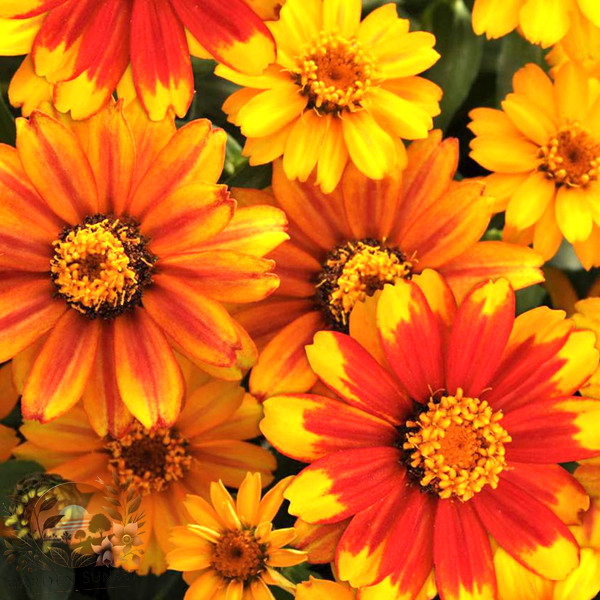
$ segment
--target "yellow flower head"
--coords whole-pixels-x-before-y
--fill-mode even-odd
[[[501,37],[518,28],[519,32],[531,43],[540,45],[545,48],[555,44],[564,38],[573,22],[580,21],[588,21],[597,27],[600,26],[600,3],[594,0],[475,0],[473,11],[473,29],[478,34],[486,34],[487,39],[493,39]]]
[[[178,547],[167,555],[169,568],[185,572],[184,578],[191,585],[185,597],[189,600],[204,598],[233,599],[251,598],[265,600],[275,600],[267,585],[275,585],[293,592],[295,586],[276,571],[274,568],[292,566],[305,561],[305,552],[283,547],[295,539],[295,528],[272,530],[272,522],[283,501],[283,493],[291,481],[291,477],[282,480],[261,499],[261,473],[248,473],[240,488],[235,502],[221,481],[212,483],[210,490],[212,505],[198,496],[188,495],[185,505],[195,523],[173,528],[172,542]]]
[[[558,69],[553,82],[537,65],[529,64],[516,73],[513,80],[514,93],[508,94],[502,104],[502,110],[479,107],[470,113],[472,120],[469,126],[476,136],[471,145],[473,159],[494,173],[487,178],[487,192],[496,199],[495,211],[506,210],[506,228],[504,234],[506,240],[530,244],[548,260],[555,254],[564,236],[572,244],[585,268],[600,265],[600,213],[598,209],[600,152],[600,105],[596,81],[590,78],[581,66],[568,62]]]
[[[369,178],[381,179],[398,165],[406,164],[406,154],[401,139],[423,139],[432,127],[432,117],[438,114],[441,91],[435,84],[417,76],[436,62],[440,56],[433,49],[435,36],[422,32],[409,33],[409,21],[398,18],[396,4],[387,4],[374,11],[361,23],[361,0],[288,0],[282,9],[280,21],[268,24],[278,45],[277,62],[259,76],[242,75],[222,65],[217,68],[217,74],[245,87],[226,100],[224,110],[248,139],[244,151],[253,165],[268,163],[281,156],[288,178],[305,181],[317,165],[317,182],[326,194],[336,187],[349,159]]]

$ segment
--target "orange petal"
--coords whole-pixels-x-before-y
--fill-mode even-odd
[[[40,194],[56,214],[70,224],[76,224],[84,220],[86,216],[98,213],[98,197],[96,183],[90,164],[80,144],[74,134],[53,118],[38,111],[34,111],[29,120],[21,119],[17,120],[17,147],[25,172]]]
[[[206,240],[215,236],[223,230],[231,220],[235,211],[235,201],[230,199],[227,186],[201,182],[181,186],[148,210],[141,224],[141,232],[150,238],[150,247],[156,255],[163,256],[194,249]]]
[[[52,328],[67,308],[65,303],[61,300],[53,298],[53,287],[47,275],[38,276],[15,273],[8,274],[4,273],[0,285],[0,362],[5,362],[26,348],[47,331]]]
[[[162,332],[144,309],[137,309],[116,319],[114,331],[116,374],[119,389],[122,399],[129,410],[147,429],[157,426],[170,427],[175,422],[179,414],[184,390],[184,385],[180,369],[169,345]]]
[[[91,320],[73,310],[67,310],[53,328],[34,364],[25,385],[22,398],[22,409],[24,418],[37,420],[44,423],[61,416],[77,403],[82,396],[90,376],[95,358],[101,330],[100,321]]]
[[[153,284],[144,297],[144,305],[154,320],[163,330],[183,351],[191,360],[203,362],[219,367],[232,367],[236,361],[236,351],[241,349],[240,337],[233,320],[221,304],[202,294],[178,278],[163,274],[153,276]]]

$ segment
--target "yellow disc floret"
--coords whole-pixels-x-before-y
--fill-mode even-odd
[[[403,449],[407,452],[410,469],[417,475],[422,486],[437,493],[443,499],[455,497],[463,501],[469,500],[487,484],[494,488],[498,485],[499,475],[506,466],[504,445],[512,440],[499,423],[503,416],[501,411],[493,412],[488,403],[477,398],[465,397],[460,387],[454,396],[444,396],[439,399],[431,399],[426,408],[416,420],[406,422],[407,431]]]
[[[160,428],[153,430],[145,429],[137,420],[130,431],[119,440],[109,439],[104,448],[111,456],[109,460],[111,467],[115,469],[122,483],[131,478],[132,484],[142,493],[161,492],[167,489],[171,482],[181,479],[191,466],[192,458],[187,449],[188,440],[176,431],[166,428]]]
[[[383,288],[386,283],[391,283],[398,279],[410,277],[412,265],[398,249],[387,246],[382,242],[371,239],[364,239],[339,246],[330,253],[324,263],[317,285],[317,293],[327,319],[341,330],[347,328],[349,314],[357,302],[362,302],[376,291]]]
[[[550,139],[547,145],[540,148],[539,155],[541,162],[539,170],[545,172],[549,178],[553,179],[557,186],[583,187],[598,179],[598,168],[600,164],[600,144],[591,136],[589,132],[577,123],[573,123],[560,129],[554,137]]]
[[[96,215],[73,228],[65,230],[54,244],[54,256],[51,262],[51,276],[59,295],[63,297],[72,308],[91,317],[100,316],[111,317],[138,303],[142,287],[148,283],[150,270],[155,259],[146,249],[146,242],[134,225],[121,222],[117,219]]]
[[[344,110],[353,112],[362,108],[361,103],[372,84],[374,62],[364,51],[359,41],[355,39],[346,39],[331,33],[321,32],[296,60],[298,67],[292,71],[298,84],[309,98],[309,106],[321,113],[340,112]]]

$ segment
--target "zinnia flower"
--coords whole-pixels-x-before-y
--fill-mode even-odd
[[[12,380],[12,370],[10,364],[5,364],[0,369],[0,419],[3,419],[11,413],[18,401],[18,395],[14,387]],[[4,461],[9,459],[13,449],[19,442],[18,438],[14,429],[10,427],[0,424],[0,461]]]
[[[153,120],[162,120],[171,107],[180,118],[186,114],[194,94],[194,83],[190,55],[217,60],[245,73],[256,75],[275,59],[274,39],[262,19],[274,19],[283,0],[152,0],[143,1],[118,0],[7,0],[0,4],[0,53],[21,55],[31,52],[16,75],[17,85],[11,91],[11,99],[22,99],[28,108],[36,107],[28,93],[45,96],[53,83],[53,100],[58,111],[70,112],[74,119],[84,119],[98,112],[110,99],[117,86],[129,96],[133,87],[146,111]]]
[[[312,463],[296,477],[284,495],[291,502],[289,512],[313,523],[327,523],[352,518],[337,547],[336,566],[339,577],[355,587],[372,586],[360,592],[362,600],[417,596],[434,569],[437,588],[446,600],[472,596],[495,598],[496,584],[490,538],[532,571],[553,580],[562,579],[579,563],[579,547],[565,523],[575,524],[590,500],[573,477],[556,463],[596,456],[600,451],[600,401],[572,396],[597,367],[598,359],[592,332],[576,330],[562,312],[540,307],[514,318],[514,294],[506,280],[484,283],[472,289],[458,309],[450,289],[439,275],[430,269],[410,281],[401,280],[384,288],[376,307],[369,315],[353,312],[354,337],[337,332],[319,332],[307,352],[313,370],[340,399],[307,394],[280,395],[266,400],[262,432],[278,450],[297,460]]]
[[[236,204],[225,186],[216,184],[224,162],[226,134],[205,120],[195,121],[176,131],[172,116],[155,124],[134,104],[127,108],[127,120],[120,105],[111,105],[86,123],[65,125],[44,112],[35,111],[30,119],[17,121],[17,150],[3,145],[0,150],[0,362],[11,359],[24,382],[22,408],[24,418],[47,422],[67,412],[82,396],[89,416],[99,432],[119,435],[120,423],[132,414],[147,427],[170,427],[177,419],[183,394],[183,380],[171,344],[196,363],[225,378],[238,378],[254,362],[255,348],[245,331],[232,319],[220,301],[245,303],[264,298],[278,286],[277,276],[270,273],[273,263],[259,257],[286,238],[283,213],[269,207],[255,207],[235,213]]]
[[[493,39],[504,36],[517,28],[529,42],[546,47],[552,46],[561,40],[567,34],[572,21],[583,20],[589,20],[595,27],[600,27],[600,4],[595,0],[554,0],[550,2],[546,0],[475,0],[473,11],[473,29],[478,34],[485,33],[488,39]]]
[[[424,139],[432,126],[432,117],[438,114],[441,91],[435,84],[417,76],[435,63],[440,56],[433,49],[434,35],[423,32],[409,32],[409,21],[398,18],[396,4],[390,3],[376,9],[361,23],[361,0],[287,0],[278,22],[268,24],[277,42],[277,61],[261,76],[244,76],[221,65],[215,73],[245,87],[228,98],[223,107],[231,122],[238,124],[247,140],[244,151],[252,164],[266,164],[283,155],[284,168],[289,178],[305,181],[317,164],[317,182],[327,194],[336,187],[346,164],[350,159],[368,178],[379,179],[407,161],[401,139]]]
[[[351,589],[347,584],[320,579],[316,579],[311,576],[308,581],[303,582],[297,586],[295,600],[328,600],[332,599],[339,600],[355,600],[356,596],[356,590]]]
[[[245,441],[260,436],[258,424],[262,416],[262,407],[240,387],[239,382],[228,382],[211,378],[183,360],[187,393],[185,406],[178,420],[172,427],[149,430],[136,421],[130,424],[128,431],[119,439],[97,435],[87,422],[82,408],[78,406],[51,423],[43,425],[27,420],[20,430],[27,440],[13,451],[19,459],[36,461],[44,466],[48,472],[62,475],[67,480],[96,486],[97,477],[105,481],[111,481],[111,471],[115,470],[122,485],[131,477],[131,484],[142,497],[141,509],[147,514],[142,533],[138,534],[143,541],[142,573],[153,572],[160,573],[165,570],[165,555],[172,547],[168,542],[169,528],[188,522],[183,502],[188,493],[209,497],[209,490],[212,480],[221,479],[229,486],[238,488],[249,470],[261,472],[265,486],[272,481],[271,473],[276,467],[276,462],[270,451]],[[106,504],[100,493],[90,501],[98,505]],[[119,537],[119,530],[113,532]]]
[[[595,335],[596,343],[596,347],[600,352],[600,298],[596,297],[590,297],[576,303],[574,307],[575,311],[573,315],[573,319],[579,328],[592,331]],[[598,369],[580,390],[583,395],[595,398],[600,399],[600,369]]]
[[[190,586],[185,598],[189,600],[209,598],[213,600],[240,599],[275,600],[267,585],[274,585],[293,592],[295,586],[276,571],[275,567],[286,567],[296,565],[305,561],[305,554],[298,550],[283,548],[296,537],[293,528],[273,530],[272,523],[283,501],[283,493],[291,481],[291,477],[282,480],[261,499],[261,473],[248,473],[240,488],[235,502],[221,481],[211,483],[211,504],[196,496],[188,496],[185,505],[194,522],[173,529],[172,541],[177,548],[169,553],[167,557],[169,568],[184,572],[184,578]]]
[[[540,600],[592,600],[600,591],[600,459],[583,460],[573,474],[591,496],[592,502],[590,507],[583,516],[581,525],[573,525],[569,528],[581,548],[579,565],[562,581],[551,581],[543,578],[522,566],[502,549],[498,549],[494,557],[494,562],[497,575],[499,600],[529,600],[533,598]]]
[[[458,143],[454,138],[441,141],[441,132],[436,131],[426,140],[413,143],[408,150],[408,166],[404,172],[398,171],[378,182],[371,180],[349,165],[337,190],[331,195],[323,195],[310,179],[306,184],[291,181],[286,177],[280,160],[274,164],[273,187],[274,198],[265,193],[242,190],[235,194],[242,203],[272,203],[284,209],[290,222],[290,240],[269,256],[275,260],[281,286],[270,299],[235,314],[258,345],[263,348],[250,380],[251,392],[262,399],[274,393],[308,391],[317,379],[306,361],[304,349],[317,331],[329,328],[347,333],[350,311],[390,281],[411,277],[426,268],[435,268],[446,276],[452,288],[461,298],[475,285],[487,278],[507,277],[517,289],[542,281],[541,257],[528,249],[496,241],[479,242],[491,219],[492,201],[484,192],[484,185],[479,182],[453,182],[459,156]]]
[[[589,78],[581,67],[570,62],[558,69],[554,83],[537,65],[530,64],[518,71],[513,78],[514,93],[508,95],[502,103],[502,110],[479,107],[470,113],[472,120],[469,126],[476,136],[471,143],[471,157],[494,174],[487,178],[488,192],[497,199],[496,210],[506,210],[505,238],[530,243],[548,260],[555,254],[564,236],[574,247],[585,269],[600,264],[600,210],[600,185],[597,180],[600,157],[600,103],[596,102],[595,80]]]

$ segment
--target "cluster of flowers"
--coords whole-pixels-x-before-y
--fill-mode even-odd
[[[471,112],[472,158],[492,173],[485,178],[456,181],[458,142],[432,130],[443,90],[421,75],[438,61],[433,34],[412,31],[391,2],[361,18],[362,0],[1,0],[0,54],[26,56],[10,85],[9,99],[24,115],[17,120],[16,148],[0,145],[0,363],[0,416],[5,417],[19,401],[24,422],[19,433],[0,424],[0,457],[33,460],[69,481],[93,484],[97,477],[133,482],[148,514],[144,532],[117,530],[112,552],[126,533],[144,547],[138,573],[184,571],[189,600],[270,600],[275,585],[303,600],[495,599],[593,597],[600,587],[600,382],[598,366],[600,299],[578,302],[571,315],[542,306],[515,317],[515,291],[544,281],[543,267],[566,237],[586,269],[600,265],[600,5],[596,0],[474,0],[473,28],[494,38],[516,29],[531,42],[549,47],[550,75],[532,63],[517,72],[501,110],[482,107]],[[240,86],[222,106],[231,123],[240,127],[251,166],[272,163],[272,183],[265,191],[220,185],[228,135],[203,118],[176,129],[175,116],[185,116],[195,95],[191,56],[215,59],[217,75]],[[333,578],[292,582],[279,569],[305,562],[332,565]],[[281,479],[262,497],[278,466],[272,449],[307,465],[297,476]],[[506,212],[503,240],[481,241],[494,214]],[[285,498],[296,527],[272,529]]]

